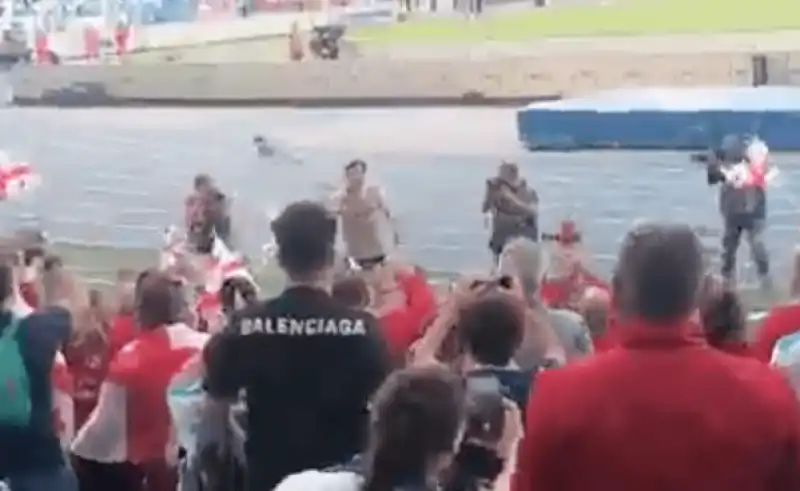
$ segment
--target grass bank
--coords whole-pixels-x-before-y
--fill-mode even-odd
[[[412,19],[399,24],[365,26],[353,29],[350,35],[361,43],[393,44],[414,43],[470,43],[486,41],[515,42],[550,37],[632,36],[658,34],[744,32],[800,29],[800,4],[795,0],[764,0],[745,2],[737,0],[618,0],[606,5],[589,5],[577,7],[551,8],[488,14],[483,18],[472,20],[459,17]]]

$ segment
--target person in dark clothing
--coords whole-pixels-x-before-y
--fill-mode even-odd
[[[288,206],[273,223],[278,260],[291,282],[281,295],[233,313],[228,326],[210,341],[204,354],[206,366],[206,388],[212,399],[235,400],[242,389],[246,389],[248,435],[245,449],[248,465],[247,490],[258,491],[271,489],[289,474],[308,468],[319,468],[346,462],[362,449],[365,442],[368,417],[368,400],[390,370],[388,355],[375,318],[368,313],[346,307],[331,297],[329,291],[335,254],[336,220],[322,205],[310,202],[299,202]]]
[[[527,237],[534,241],[538,240],[538,195],[519,174],[519,170],[516,164],[505,162],[499,168],[498,175],[494,178],[487,180],[484,198],[482,206],[482,212],[491,216],[492,226],[492,233],[489,244],[490,249],[497,261],[506,243],[514,237]]]
[[[758,274],[765,288],[771,288],[771,281],[769,275],[769,259],[763,237],[766,226],[767,205],[766,200],[766,182],[768,149],[759,139],[746,144],[741,137],[729,135],[723,141],[720,149],[707,159],[707,181],[709,185],[720,185],[719,204],[723,220],[724,230],[722,240],[722,260],[721,273],[729,283],[735,283],[736,256],[743,232],[749,244]]]
[[[13,336],[21,354],[28,380],[28,395],[30,399],[30,414],[28,424],[18,425],[5,421],[0,421],[0,479],[6,479],[14,491],[77,491],[77,482],[73,473],[65,461],[53,419],[52,389],[50,376],[57,349],[69,339],[71,327],[71,314],[64,307],[45,307],[21,319],[9,307],[0,311],[0,336]],[[11,266],[7,263],[0,263],[0,300],[7,306],[15,294],[14,280]],[[13,333],[8,329],[16,329]]]

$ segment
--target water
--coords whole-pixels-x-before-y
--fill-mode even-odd
[[[384,186],[399,222],[404,255],[430,269],[443,272],[483,269],[488,265],[487,236],[480,210],[484,183],[502,159],[514,159],[542,197],[542,229],[552,229],[565,216],[578,220],[601,273],[608,274],[621,237],[634,220],[643,218],[675,220],[715,229],[719,226],[714,193],[706,187],[704,170],[679,153],[629,152],[530,154],[521,149],[515,140],[514,111],[506,109],[247,110],[121,109],[66,110],[17,108],[0,111],[0,144],[14,157],[31,161],[44,178],[43,189],[23,203],[4,203],[0,210],[0,228],[10,229],[24,223],[40,223],[62,247],[68,259],[94,277],[108,278],[115,267],[127,265],[138,267],[153,260],[164,227],[180,220],[181,202],[196,172],[207,172],[217,177],[225,190],[235,196],[235,213],[249,251],[255,251],[267,235],[267,215],[294,199],[322,197],[325,183],[337,183],[344,163],[357,157],[367,160],[372,178]],[[787,276],[789,253],[796,241],[797,200],[800,196],[800,158],[784,153],[775,157],[783,172],[783,186],[771,191],[768,240],[779,277]],[[250,144],[253,134],[263,134],[304,165],[293,165],[289,159],[259,160]]]

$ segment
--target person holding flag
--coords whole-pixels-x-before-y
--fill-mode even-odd
[[[715,157],[707,162],[707,181],[709,185],[720,184],[719,203],[724,229],[722,241],[722,262],[721,273],[728,283],[735,284],[734,274],[736,263],[736,256],[743,231],[749,243],[762,288],[771,289],[772,282],[769,272],[769,259],[763,236],[766,224],[766,192],[768,183],[777,175],[777,168],[771,168],[768,162],[769,150],[765,143],[756,137],[746,144],[743,139],[737,136],[729,135],[723,141],[720,151],[716,152]]]

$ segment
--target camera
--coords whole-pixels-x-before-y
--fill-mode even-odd
[[[573,244],[580,243],[582,239],[581,234],[577,233],[569,235],[564,235],[560,233],[541,233],[541,240],[545,242],[556,242],[562,244]]]
[[[513,286],[513,277],[509,275],[503,275],[496,278],[485,280],[475,280],[469,287],[469,289],[480,294],[488,293],[496,289],[503,289],[510,290]]]
[[[505,409],[502,385],[498,379],[491,375],[473,375],[467,377],[466,383],[467,393],[467,401],[466,405],[467,421],[465,436],[467,440],[488,443],[494,443],[500,440],[505,428]]]
[[[570,220],[563,220],[560,225],[558,233],[541,233],[541,240],[544,242],[555,242],[559,244],[566,245],[579,244],[582,240],[582,234],[577,229],[575,222]]]

